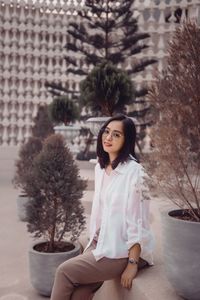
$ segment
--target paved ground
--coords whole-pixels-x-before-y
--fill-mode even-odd
[[[16,148],[7,149],[0,149],[0,196],[1,200],[0,219],[0,277],[0,300],[40,300],[48,299],[50,298],[40,296],[31,286],[29,280],[28,258],[27,255],[30,244],[32,240],[27,232],[25,223],[18,220],[16,210],[16,200],[18,193],[18,191],[14,189],[11,182],[14,172],[14,159],[16,156]],[[137,296],[132,300],[138,300],[147,299],[152,300],[156,299],[163,300],[180,300],[166,279],[163,267],[162,258],[160,222],[159,212],[160,208],[165,209],[169,204],[160,201],[156,199],[153,203],[152,214],[151,214],[153,230],[154,230],[156,238],[155,265],[152,269],[150,277],[147,271],[143,276],[142,282],[139,275],[136,279],[138,290],[143,289],[143,293],[145,292],[145,297]],[[82,164],[81,175],[82,177],[87,178],[91,181],[93,180],[93,170],[87,167],[87,164]],[[87,191],[83,199],[87,215],[89,212],[93,192]],[[94,299],[114,300],[116,300],[100,296]]]

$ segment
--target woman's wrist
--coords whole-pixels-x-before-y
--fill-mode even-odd
[[[128,258],[129,263],[136,264],[138,264],[141,251],[141,247],[139,243],[135,244],[129,249]]]

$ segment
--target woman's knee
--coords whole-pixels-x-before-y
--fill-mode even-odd
[[[64,275],[66,271],[67,267],[67,266],[66,262],[62,263],[57,267],[55,274],[56,277],[59,277]]]
[[[71,273],[75,267],[75,262],[74,258],[71,258],[67,260],[59,265],[56,270],[56,276],[65,275],[66,277],[66,275]]]
[[[53,300],[62,299],[71,299],[70,296],[74,289],[73,280],[72,282],[71,278],[68,273],[70,263],[67,261],[58,266],[55,273],[54,285],[53,287],[51,299]]]

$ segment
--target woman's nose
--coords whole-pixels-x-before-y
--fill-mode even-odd
[[[112,140],[112,133],[109,133],[106,138],[106,140]]]

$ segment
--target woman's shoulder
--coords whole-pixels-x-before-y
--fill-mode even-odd
[[[99,162],[97,162],[95,166],[95,172],[101,171],[102,169]]]
[[[127,172],[134,176],[134,177],[138,177],[139,178],[143,177],[146,173],[144,166],[140,163],[135,160],[131,159],[127,162]]]
[[[133,171],[140,171],[144,169],[142,165],[135,159],[130,158],[127,162],[127,168]]]

